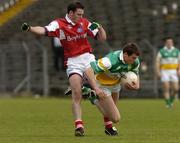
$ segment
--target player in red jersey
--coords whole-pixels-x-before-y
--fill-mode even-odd
[[[92,53],[92,48],[87,39],[87,35],[95,39],[102,41],[106,40],[106,33],[102,26],[96,22],[92,22],[92,23],[85,18],[83,18],[84,10],[84,6],[79,2],[73,2],[67,6],[67,13],[64,18],[60,18],[52,21],[50,24],[44,27],[40,26],[30,26],[29,24],[25,23],[22,24],[21,29],[24,31],[29,31],[38,35],[45,35],[51,37],[58,37],[61,42],[63,49],[64,47],[65,66],[67,66],[66,70],[72,92],[72,110],[74,118],[75,126],[75,136],[84,136],[84,128],[82,118],[81,105],[82,93],[81,89],[84,75],[88,80],[88,81],[99,97],[102,98],[106,96],[101,89],[97,86],[93,76],[94,76],[93,71],[89,70],[90,63],[96,59]]]

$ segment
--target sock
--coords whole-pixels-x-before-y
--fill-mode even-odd
[[[171,104],[170,98],[166,99],[165,98],[166,104],[166,105],[170,106]]]
[[[84,128],[83,123],[83,121],[81,120],[76,120],[75,123],[75,127],[76,129],[82,127],[80,128]]]
[[[170,96],[170,103],[172,104],[174,101],[175,97],[174,96]]]
[[[104,122],[105,128],[112,128],[112,121],[111,121],[106,117],[104,117]]]

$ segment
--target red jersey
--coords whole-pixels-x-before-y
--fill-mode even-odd
[[[53,21],[47,26],[45,26],[47,32],[47,36],[52,37],[59,37],[60,40],[63,48],[64,48],[64,56],[66,60],[67,58],[77,56],[87,52],[92,52],[92,48],[90,44],[87,39],[87,35],[93,38],[95,38],[96,35],[98,31],[98,29],[96,29],[92,31],[88,27],[92,24],[87,19],[83,18],[81,18],[79,22],[75,24],[69,19],[67,15],[65,16],[67,17],[63,18],[57,19]]]

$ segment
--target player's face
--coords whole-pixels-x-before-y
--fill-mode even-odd
[[[79,8],[74,12],[72,14],[72,20],[74,23],[78,23],[78,21],[82,18],[84,14],[84,10]]]
[[[124,55],[124,61],[128,64],[133,64],[138,57],[136,54],[128,55],[126,52]]]
[[[171,48],[174,44],[173,45],[173,40],[172,39],[168,39],[167,38],[166,43],[167,48]]]

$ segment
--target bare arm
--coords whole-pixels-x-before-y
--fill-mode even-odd
[[[107,36],[106,37],[106,33],[103,27],[101,26],[97,29],[99,29],[98,33],[97,38],[99,41],[105,41]]]
[[[44,27],[38,26],[30,26],[29,31],[35,34],[40,35],[45,35],[46,31]]]
[[[45,35],[46,33],[46,29],[44,27],[40,26],[32,26],[25,22],[21,25],[21,30],[24,31],[29,31],[35,34],[40,35]]]
[[[179,54],[178,60],[178,64],[177,73],[180,78],[180,56]]]
[[[157,54],[155,65],[155,71],[156,69],[155,73],[156,71],[156,76],[160,78],[161,75],[160,70],[160,58]]]
[[[96,94],[101,98],[104,98],[105,96],[104,92],[100,89],[96,82],[94,72],[92,68],[91,67],[87,69],[86,68],[85,74],[87,79],[93,90],[95,90]]]

